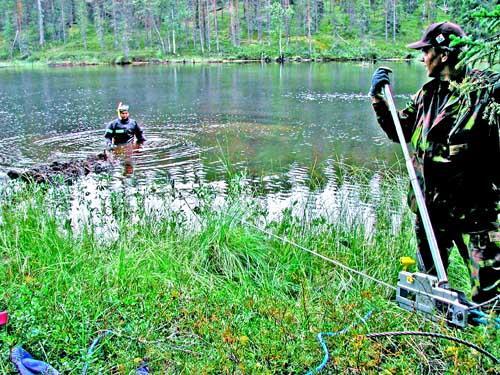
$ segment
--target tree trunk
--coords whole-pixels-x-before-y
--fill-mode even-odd
[[[289,46],[290,30],[290,18],[287,12],[290,6],[290,2],[289,0],[285,0],[283,1],[285,13],[284,16],[285,36],[286,40],[286,44],[287,48]]]
[[[268,41],[268,45],[271,45],[271,16],[270,12],[271,4],[271,0],[267,0],[267,27]]]
[[[205,26],[202,0],[196,0],[195,7],[196,5],[197,25],[199,35],[201,50],[202,54],[204,54],[205,42]]]
[[[244,0],[244,15],[246,23],[247,29],[247,41],[250,42],[251,40],[251,33],[252,35],[251,29],[252,31],[251,22],[251,16],[250,11],[249,0]]]
[[[122,28],[121,26],[122,38],[122,45],[125,61],[129,61],[130,52],[130,48],[129,43],[131,39],[131,32],[133,24],[131,10],[132,5],[130,4],[128,0],[124,0],[122,4],[121,15],[121,20]]]
[[[229,0],[230,23],[230,27],[231,39],[233,46],[238,46],[240,45],[239,34],[239,29],[238,6],[238,0]]]
[[[385,22],[385,41],[389,40],[388,39],[388,33],[389,15],[389,7],[388,2],[391,0],[385,0],[384,6]]]
[[[432,1],[428,0],[424,0],[423,3],[423,7],[422,18],[427,22],[425,23],[429,23],[432,18],[432,8],[433,6]]]
[[[233,47],[235,44],[234,26],[233,15],[233,0],[229,0],[228,7],[229,5],[230,21],[230,32],[231,40]]]
[[[310,4],[310,0],[307,0],[306,10],[307,18],[307,31],[308,35],[309,53],[309,57],[313,56],[312,55],[312,50],[311,31],[311,23]]]
[[[172,52],[172,44],[171,37],[172,37],[170,33],[170,29],[171,28],[167,27],[167,35],[166,39],[167,45],[167,50],[170,55]]]
[[[76,0],[69,0],[69,16],[68,22],[70,25],[74,23],[76,19],[76,8],[74,2]]]
[[[38,17],[39,33],[39,45],[42,46],[45,44],[44,29],[43,15],[43,11],[42,7],[41,0],[37,0]]]
[[[58,26],[57,20],[55,7],[54,2],[56,0],[50,0],[50,11],[51,17],[50,22],[46,23],[52,28],[52,35],[54,35],[53,39],[57,39],[59,38],[57,26]]]
[[[118,21],[117,16],[118,18],[116,0],[112,0],[111,2],[112,10],[112,21],[113,29],[114,43],[114,47],[118,49],[119,44],[119,40],[118,35],[119,34],[118,27]]]
[[[233,0],[235,4],[235,32],[236,36],[237,46],[240,46],[240,29],[239,10],[239,0]]]
[[[279,32],[279,55],[280,63],[281,63],[285,62],[283,61],[282,44],[282,28],[280,25]]]
[[[198,20],[197,22],[196,10],[196,6],[195,2],[198,0],[195,0],[193,3],[193,20],[192,24],[193,24],[192,30],[192,34],[193,48],[196,49],[196,33],[197,25],[196,27]]]
[[[153,15],[152,20],[152,25],[158,37],[161,47],[163,53],[165,54],[166,52],[165,44],[160,32]]]
[[[12,46],[12,51],[14,47],[17,40],[17,42],[20,53],[24,55],[27,52],[24,44],[23,25],[23,5],[22,0],[17,0],[16,5],[16,36],[14,40],[14,42]]]
[[[176,52],[176,37],[175,32],[174,15],[174,11],[175,10],[171,9],[172,31],[172,51],[175,56]]]
[[[261,8],[260,4],[261,0],[253,0],[254,8],[255,18],[257,22],[257,34],[259,43],[262,43],[262,23],[261,12]]]
[[[214,25],[216,41],[216,45],[217,53],[221,52],[220,51],[219,40],[218,29],[217,10],[216,4],[216,0],[213,0],[213,5],[214,21]]]
[[[314,24],[313,22],[314,27],[313,28],[313,32],[317,32],[318,28],[319,19],[318,8],[318,4],[317,0],[310,0],[313,2],[312,5],[312,12],[314,16],[313,19]]]
[[[101,10],[101,4],[100,0],[96,0],[94,3],[94,20],[96,32],[100,49],[104,49],[105,46],[104,39],[103,20]]]
[[[205,24],[206,36],[205,38],[207,42],[207,46],[209,53],[211,50],[211,44],[210,25],[210,21],[209,4],[209,0],[204,0],[203,4],[204,6],[204,16]]]
[[[60,0],[61,12],[61,31],[64,45],[66,43],[65,22],[64,4],[64,0]]]
[[[393,0],[393,42],[397,41],[396,40],[396,22],[397,21],[396,14],[396,0]]]
[[[77,6],[77,19],[79,26],[82,39],[82,43],[85,50],[87,49],[87,28],[88,24],[87,19],[88,15],[87,14],[87,8],[85,0],[79,0],[79,2]]]

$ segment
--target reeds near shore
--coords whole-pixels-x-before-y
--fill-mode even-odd
[[[240,179],[233,178],[221,198],[206,186],[187,192],[149,188],[144,191],[106,193],[103,200],[94,200],[85,207],[90,212],[75,230],[75,198],[81,196],[71,188],[56,188],[13,184],[3,187],[0,208],[0,310],[7,308],[11,318],[8,326],[0,328],[0,373],[9,373],[8,352],[14,345],[21,344],[37,358],[46,360],[63,373],[80,373],[86,362],[90,373],[129,373],[145,358],[154,373],[258,373],[304,373],[321,361],[323,354],[315,338],[318,332],[339,330],[360,319],[368,311],[373,311],[372,317],[343,335],[328,340],[331,357],[326,370],[332,373],[495,373],[489,361],[471,349],[451,342],[422,338],[394,338],[375,342],[363,337],[366,333],[397,330],[420,330],[440,332],[469,340],[498,355],[498,339],[493,328],[474,328],[458,331],[399,309],[392,301],[393,291],[333,265],[245,224],[250,223],[391,284],[396,284],[400,256],[413,255],[415,245],[411,214],[403,203],[407,183],[382,171],[377,196],[370,195],[369,179],[360,178],[359,201],[372,206],[373,220],[369,228],[340,203],[335,218],[304,213],[301,217],[290,206],[276,219],[270,219],[266,207]],[[454,285],[467,285],[462,264],[454,262]],[[86,354],[91,342],[105,330],[111,331],[100,340],[91,356]],[[336,188],[339,192],[345,179],[340,179]]]

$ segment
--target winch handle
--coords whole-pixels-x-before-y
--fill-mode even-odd
[[[448,281],[447,274],[442,261],[436,239],[425,202],[424,196],[420,187],[418,180],[407,145],[394,102],[390,85],[387,84],[383,86],[383,93],[388,104],[403,153],[407,170],[410,178],[410,182],[415,195],[418,208],[422,221],[434,264],[435,266],[438,279],[438,285],[444,288],[448,288]]]

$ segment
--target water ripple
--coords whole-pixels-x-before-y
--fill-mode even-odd
[[[315,102],[320,103],[342,101],[346,102],[359,101],[369,101],[369,95],[362,93],[341,93],[339,92],[325,93],[313,91],[305,91],[297,93],[290,94],[286,94],[285,97],[292,98],[297,100],[302,103],[309,102]],[[408,95],[395,95],[396,98],[401,98],[408,99],[412,96]]]

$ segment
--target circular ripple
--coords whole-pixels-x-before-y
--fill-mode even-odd
[[[181,169],[192,170],[192,163],[199,163],[201,149],[192,140],[196,132],[195,128],[163,126],[147,126],[144,133],[148,141],[140,147],[119,147],[114,153],[118,169],[131,166],[135,174],[147,173],[150,177],[156,174],[160,177],[172,176],[171,169],[178,174]],[[5,140],[4,145],[0,151],[0,168],[5,170],[14,169],[20,170],[40,164],[50,163],[54,161],[80,160],[103,151],[105,146],[102,129],[59,134],[49,134],[45,136],[11,137]],[[177,168],[180,164],[184,168]]]

